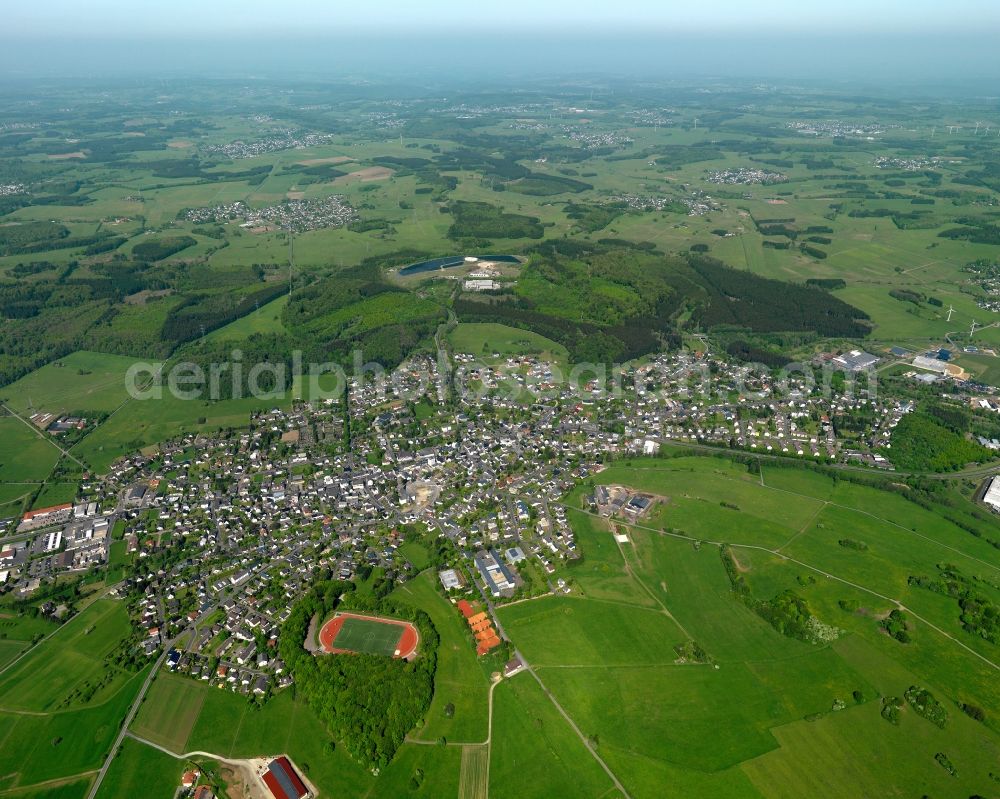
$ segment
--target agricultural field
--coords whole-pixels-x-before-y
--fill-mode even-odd
[[[0,589],[0,796],[82,798],[102,764],[153,662],[137,654],[155,623],[169,646],[185,650],[190,619],[211,630],[206,673],[253,640],[267,687],[246,694],[162,670],[151,683],[97,797],[170,796],[188,751],[240,759],[286,752],[326,797],[690,797],[995,796],[1000,778],[1000,536],[987,508],[971,504],[990,471],[989,437],[1000,437],[998,417],[975,403],[1000,389],[1000,139],[979,132],[997,102],[984,93],[920,99],[873,90],[736,81],[533,79],[529,87],[452,90],[329,77],[231,85],[203,79],[0,88],[0,500],[4,544],[20,540],[9,521],[27,510],[87,498],[116,520],[106,562]],[[467,353],[486,363],[524,356],[558,366],[644,363],[666,353],[737,372],[734,361],[831,363],[831,355],[862,348],[884,359],[898,346],[910,353],[884,365],[892,432],[854,456],[888,452],[895,474],[848,463],[846,436],[830,471],[764,459],[681,455],[654,426],[660,407],[590,398],[459,409],[454,399],[368,403],[364,385],[323,398],[287,375],[299,360],[353,369],[356,357],[392,369],[418,357]],[[508,543],[504,513],[527,552],[515,598],[483,603],[505,641],[484,658],[455,602],[439,591],[437,569],[450,564],[475,577],[469,553]],[[332,619],[350,577],[361,616],[343,615],[321,661],[301,652],[293,687],[280,688],[272,647],[290,664],[282,623],[315,599],[317,620]],[[396,666],[413,713],[365,713],[388,680],[352,695],[348,663]],[[411,607],[428,615],[440,639],[435,660],[388,661],[416,629],[374,620]],[[425,521],[452,538],[410,537],[408,509],[396,502],[413,473],[443,486]],[[587,497],[603,484],[627,486],[656,498],[640,518],[602,518]],[[973,378],[929,386],[913,380],[910,356],[941,351]],[[803,400],[802,426],[816,439],[857,411]],[[188,367],[208,374],[226,368],[221,386],[184,397],[169,380]],[[68,585],[91,603],[62,627],[44,619]],[[541,541],[543,516],[563,506],[575,541]],[[56,437],[27,422],[36,411],[88,419]],[[776,409],[738,405],[734,394],[705,416],[763,419]],[[122,511],[130,484],[157,478],[156,503]],[[142,367],[147,398],[129,396],[126,373]],[[648,432],[665,456],[631,459]],[[516,653],[529,665],[509,679],[500,675]],[[482,254],[482,261],[440,264],[457,253]],[[584,474],[567,496],[548,489]],[[428,261],[440,267],[401,275],[400,268]],[[337,728],[348,714],[367,734]]]
[[[151,799],[170,799],[174,797],[185,769],[191,767],[186,762],[172,757],[140,742],[126,738],[114,759],[97,795],[101,799],[128,799],[140,792]]]
[[[493,356],[532,356],[564,366],[568,361],[568,354],[565,347],[538,334],[505,325],[493,323],[459,323],[449,334],[449,342],[455,351],[474,355],[480,360],[486,362],[493,360]]]
[[[201,751],[228,758],[250,758],[285,751],[319,789],[330,795],[363,795],[375,789],[395,795],[438,796],[442,790],[452,794],[457,793],[461,756],[461,748],[404,744],[388,768],[377,778],[362,769],[339,747],[330,747],[329,735],[311,711],[288,691],[280,692],[262,708],[252,706],[245,698],[226,691],[208,690],[182,750]],[[141,737],[152,733],[156,741],[179,740],[190,723],[187,714],[179,732],[173,731],[174,718],[155,711],[140,716],[142,733],[134,725],[132,731]],[[177,684],[189,686],[189,679],[174,678],[156,689],[161,697],[169,694],[179,699]],[[129,772],[128,783],[134,790],[141,783],[141,774]],[[413,791],[410,781],[418,770],[424,775],[419,788]]]
[[[110,413],[129,397],[126,391],[126,372],[135,360],[124,356],[78,351],[44,366],[12,384],[0,388],[0,396],[11,409],[23,416],[42,411],[55,414],[64,413],[72,414],[93,412]]]
[[[137,735],[176,753],[187,752],[187,741],[204,704],[209,687],[201,683],[169,674],[159,674],[150,688],[130,729]]]
[[[823,93],[816,120],[800,119],[797,99],[778,92],[766,109],[754,105],[752,90],[733,86],[727,113],[677,87],[649,89],[649,96],[602,98],[598,118],[580,121],[557,91],[528,108],[455,118],[430,113],[433,101],[415,100],[392,113],[403,140],[385,134],[369,100],[326,104],[343,89],[302,84],[295,96],[324,98],[309,123],[336,133],[302,130],[302,140],[275,133],[300,123],[282,87],[260,87],[269,121],[224,112],[205,119],[216,90],[195,86],[170,118],[140,92],[125,92],[142,121],[126,129],[110,110],[76,135],[82,149],[65,152],[38,132],[11,137],[0,154],[26,188],[0,202],[0,305],[10,313],[0,341],[0,396],[16,411],[113,413],[127,398],[120,377],[136,360],[215,362],[239,348],[258,361],[286,361],[294,349],[343,361],[354,346],[389,365],[431,346],[435,323],[456,315],[449,347],[481,356],[535,354],[563,366],[578,360],[626,359],[677,346],[685,334],[707,334],[724,346],[749,336],[756,347],[794,358],[841,346],[974,347],[957,361],[986,383],[998,381],[1000,336],[988,270],[994,258],[992,149],[967,126],[946,137],[932,135],[952,109],[933,105],[915,121],[889,101]],[[73,448],[83,461],[100,472],[121,455],[184,430],[246,425],[247,418],[225,398],[181,412],[168,398],[135,410],[127,405]],[[403,264],[461,251],[514,253],[526,263],[502,269],[505,288],[486,297],[462,289],[447,270],[399,283],[387,276]],[[730,319],[703,273],[693,276],[677,262],[663,275],[648,263],[696,253],[739,271],[739,292],[772,301],[767,313]],[[362,295],[322,306],[315,319],[303,320],[302,307],[318,300],[313,288],[325,280],[360,280]],[[870,135],[845,133],[839,118],[855,118]],[[827,312],[855,316],[850,324],[820,325]],[[806,280],[827,281],[829,288],[797,293]],[[805,301],[817,305],[809,321],[796,318]],[[626,254],[638,263],[638,275],[622,270]],[[73,122],[61,119],[65,136],[73,137]],[[45,119],[45,97],[31,113]],[[351,213],[321,210],[339,202]],[[969,99],[969,118],[981,109]]]
[[[569,784],[581,799],[619,796],[608,777],[600,768],[542,692],[537,683],[527,674],[522,674],[502,683],[495,688],[493,734],[489,766],[489,796],[501,798],[522,796],[542,798],[557,795]]]
[[[907,575],[934,574],[943,559],[956,571],[995,579],[1000,568],[989,547],[942,516],[892,493],[792,467],[752,469],[721,458],[678,458],[618,464],[600,475],[601,483],[628,485],[666,498],[653,517],[634,524],[611,521],[629,542],[613,543],[608,520],[588,516],[579,504],[586,488],[570,496],[571,517],[584,553],[583,563],[564,571],[574,590],[569,598],[544,597],[499,610],[511,639],[633,796],[655,796],[666,780],[689,796],[840,796],[860,790],[888,795],[918,790],[947,797],[989,792],[989,767],[1000,753],[994,646],[962,628],[958,604],[913,585]],[[820,621],[840,630],[832,639],[814,644],[780,632],[736,594],[716,541],[730,544],[735,570],[756,601],[794,591]],[[901,696],[912,685],[926,686],[948,710],[944,731],[904,708],[897,725],[885,720],[883,697]],[[908,642],[894,640],[881,622],[893,607],[906,607]],[[672,646],[686,638],[697,643],[704,656],[685,661]],[[960,701],[987,707],[985,725],[960,712]],[[934,758],[943,751],[958,773],[951,777]],[[713,514],[724,496],[731,520]],[[673,629],[673,637],[648,625],[651,618]],[[879,766],[860,752],[880,751]],[[996,593],[980,583],[995,602]]]
[[[0,708],[44,714],[81,704],[99,704],[110,699],[132,681],[133,675],[106,667],[105,659],[131,630],[127,614],[121,602],[104,599],[93,603],[71,620],[53,636],[34,648],[22,659],[0,674]],[[82,692],[90,695],[86,700],[78,695]]]
[[[62,504],[73,503],[78,493],[78,483],[47,482],[32,504],[32,509],[44,508]]]
[[[120,724],[133,700],[145,673],[141,671],[121,686],[121,690],[102,703],[51,713],[27,713],[7,710],[10,697],[6,694],[2,697],[3,706],[0,710],[0,771],[4,775],[0,781],[0,790],[18,788],[18,796],[37,784],[57,780],[78,781],[73,777],[90,777],[102,764],[118,731]]]
[[[0,419],[0,435],[6,445],[0,455],[0,482],[13,485],[42,481],[47,477],[61,456],[55,445],[46,439],[42,433],[13,416],[3,415]]]
[[[489,683],[488,676],[477,661],[473,644],[463,617],[454,607],[439,595],[435,584],[436,575],[428,571],[396,589],[394,596],[400,601],[417,606],[430,616],[440,637],[434,694],[424,727],[413,732],[414,739],[429,742],[445,737],[448,741],[472,743],[485,741],[489,733],[487,712]],[[450,704],[453,709],[450,715],[445,710]]]

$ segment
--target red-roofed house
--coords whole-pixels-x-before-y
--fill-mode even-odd
[[[500,645],[502,641],[495,635],[492,637],[479,643],[477,647],[477,655],[481,656]]]

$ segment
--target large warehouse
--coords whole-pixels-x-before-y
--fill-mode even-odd
[[[309,796],[309,791],[303,783],[286,757],[282,756],[272,761],[262,775],[262,779],[275,799],[302,799]]]

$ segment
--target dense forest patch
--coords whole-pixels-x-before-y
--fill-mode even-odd
[[[519,214],[507,213],[499,207],[481,202],[458,201],[451,204],[448,209],[454,218],[454,222],[448,230],[448,237],[454,240],[486,240],[498,238],[526,238],[539,239],[543,237],[543,228],[538,218]]]
[[[951,429],[929,413],[918,411],[903,416],[891,435],[891,459],[898,469],[941,471],[955,470],[969,463],[986,460],[989,451]]]
[[[307,597],[296,604],[281,631],[279,652],[295,677],[296,690],[329,730],[336,744],[341,746],[358,762],[370,769],[381,769],[388,765],[407,734],[417,723],[430,705],[437,659],[438,635],[428,615],[407,605],[393,605],[384,600],[363,600],[348,592],[354,585],[321,581]],[[377,655],[359,654],[313,656],[303,646],[312,616],[324,617],[336,608],[345,605],[355,610],[366,610],[415,622],[420,634],[420,650],[412,662]]]

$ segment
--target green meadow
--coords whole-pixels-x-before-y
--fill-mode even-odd
[[[915,789],[942,796],[987,795],[1000,742],[994,720],[1000,712],[995,668],[969,650],[997,662],[996,647],[963,630],[956,601],[908,585],[908,574],[931,573],[942,559],[994,580],[999,569],[985,544],[941,516],[894,494],[794,468],[767,468],[761,473],[721,458],[679,458],[618,463],[600,474],[594,482],[629,485],[663,498],[650,516],[634,525],[613,522],[629,541],[615,543],[606,520],[570,511],[583,561],[562,571],[574,590],[568,597],[545,597],[499,610],[513,643],[634,797],[656,797],[668,782],[687,796],[909,795]],[[766,599],[786,590],[797,592],[821,621],[842,631],[833,643],[811,644],[781,634],[734,596],[717,546],[708,541],[728,541],[754,597]],[[948,710],[944,731],[904,708],[898,727],[881,718],[882,696],[901,696],[910,685],[926,686]],[[928,624],[912,618],[909,645],[883,633],[878,620],[895,605],[876,595],[898,599]],[[693,639],[707,652],[708,663],[678,663],[673,644]],[[986,707],[986,726],[963,715],[959,701]],[[934,759],[944,751],[958,770],[953,778]],[[864,552],[837,543],[844,538],[866,542]],[[567,502],[576,509],[588,488],[580,487]],[[855,601],[856,611],[844,611],[840,601]]]
[[[494,693],[494,716],[489,768],[489,794],[496,799],[542,799],[563,794],[569,786],[573,786],[573,795],[585,799],[612,798],[620,795],[606,775],[529,674],[521,674],[497,686]]]
[[[568,361],[568,354],[565,347],[532,331],[524,330],[497,323],[459,323],[449,334],[448,341],[456,352],[472,354],[480,360],[492,361],[494,354],[504,357],[514,355],[531,355],[564,366]]]
[[[136,358],[83,351],[78,351],[50,363],[15,382],[0,389],[0,396],[16,412],[23,416],[39,411],[52,413],[99,412],[110,413],[129,397],[126,391],[126,373]]]
[[[487,675],[477,661],[472,637],[464,618],[455,607],[438,593],[436,572],[427,571],[395,589],[394,598],[421,608],[430,616],[440,637],[434,695],[423,726],[411,733],[416,740],[435,741],[443,737],[452,742],[479,743],[486,740],[489,732],[487,710],[489,684]],[[450,704],[453,708],[450,716],[445,710]]]
[[[140,742],[126,738],[117,752],[97,794],[98,799],[128,799],[140,793],[151,799],[171,799],[179,788],[182,774],[189,766],[185,761],[174,758]]]
[[[0,706],[3,710],[45,713],[61,710],[65,703],[72,707],[80,703],[75,697],[75,692],[97,682],[108,673],[104,660],[132,629],[123,603],[116,600],[104,599],[93,603],[70,620],[52,636],[32,649],[26,656],[0,674]],[[100,687],[86,704],[99,704],[122,692],[125,685],[132,681],[133,675],[121,672]]]
[[[8,415],[0,416],[0,437],[4,442],[4,448],[0,455],[0,481],[15,484],[29,482],[40,482],[46,478],[61,456],[59,451],[53,443],[46,438],[44,434],[20,420]],[[13,495],[18,490],[14,488],[10,491]]]

